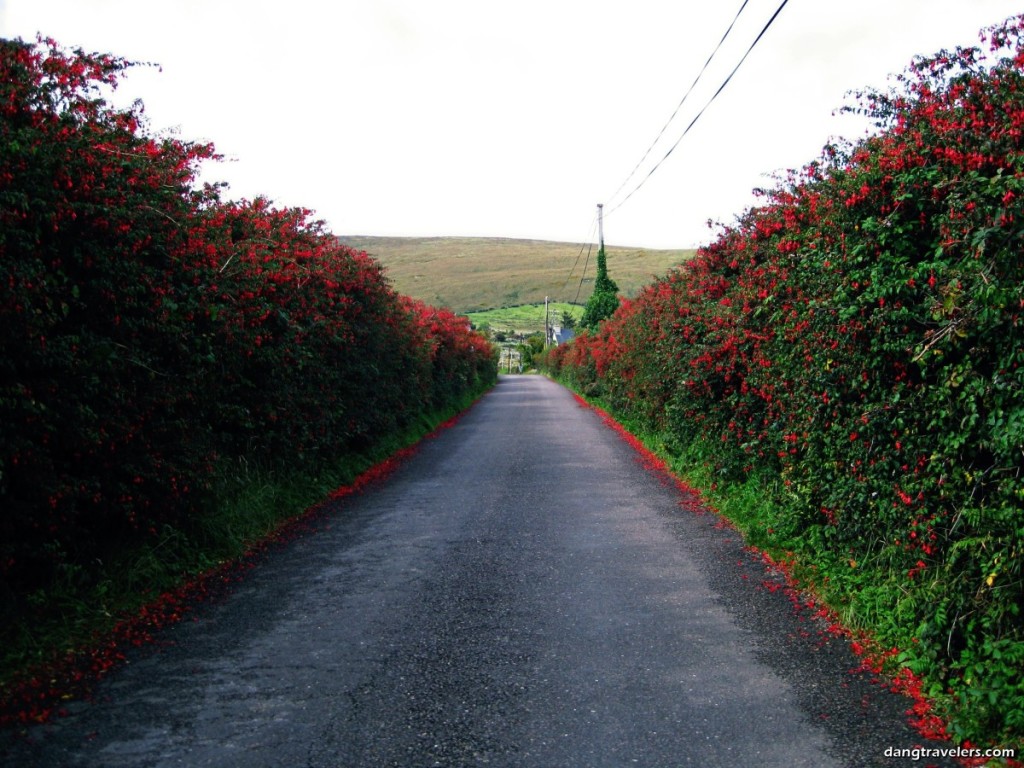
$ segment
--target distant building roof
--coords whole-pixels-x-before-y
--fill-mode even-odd
[[[554,327],[551,330],[551,340],[556,346],[570,341],[574,338],[575,333],[574,329]]]

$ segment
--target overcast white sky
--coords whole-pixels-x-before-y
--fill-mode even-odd
[[[741,5],[741,0],[518,0],[514,3],[462,0],[0,0],[0,37],[51,36],[63,44],[162,64],[162,72],[138,69],[131,73],[119,93],[144,99],[153,130],[177,130],[182,138],[212,141],[231,161],[209,167],[207,179],[228,181],[231,199],[266,195],[280,205],[311,207],[337,234],[494,236],[572,241],[592,240],[597,202],[613,208],[668,150],[753,41],[782,0],[751,0],[722,50],[642,168],[619,193],[615,194],[672,113]],[[654,247],[687,247],[711,240],[707,219],[730,221],[752,202],[751,189],[771,184],[766,175],[814,160],[830,136],[858,137],[865,126],[832,115],[850,89],[886,85],[887,75],[901,71],[914,54],[977,43],[979,29],[1022,11],[1019,0],[791,0],[728,86],[672,154],[634,195],[604,220],[608,244]]]

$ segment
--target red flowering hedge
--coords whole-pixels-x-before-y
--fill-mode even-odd
[[[26,596],[58,579],[76,578],[126,544],[146,540],[169,526],[186,529],[213,504],[211,481],[218,467],[241,461],[287,472],[290,467],[312,472],[349,454],[365,451],[428,415],[461,404],[496,380],[496,363],[487,342],[452,315],[410,302],[393,291],[378,262],[337,242],[307,211],[274,209],[267,201],[223,202],[216,187],[195,182],[200,162],[216,157],[212,146],[153,136],[142,123],[142,105],[116,110],[104,98],[130,63],[115,57],[66,51],[53,42],[0,41],[0,255],[6,271],[0,283],[0,610],[12,621],[25,607]]]
[[[614,410],[681,450],[697,447],[721,479],[761,478],[775,510],[750,535],[803,553],[827,575],[831,591],[858,617],[904,648],[901,658],[915,671],[928,673],[932,692],[958,701],[954,736],[1020,741],[1024,730],[1024,329],[1024,28],[1023,16],[987,31],[988,50],[968,48],[917,59],[891,91],[862,93],[857,105],[875,117],[880,131],[852,146],[829,146],[818,161],[783,180],[692,260],[645,289],[599,329],[549,353],[547,368],[569,384],[603,398]]]

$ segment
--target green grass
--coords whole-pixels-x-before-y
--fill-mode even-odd
[[[395,287],[399,292],[435,306],[447,307],[461,314],[510,306],[543,304],[546,296],[552,301],[585,303],[592,291],[596,260],[596,246],[592,247],[585,276],[583,272],[588,250],[579,244],[500,238],[397,238],[354,236],[339,236],[341,242],[368,253],[384,265]],[[693,250],[655,250],[606,245],[609,273],[625,296],[632,296],[642,287],[693,255]]]
[[[494,332],[501,331],[527,335],[534,333],[543,333],[545,320],[545,304],[533,304],[466,313],[475,328],[489,327]],[[550,302],[547,308],[548,318],[550,325],[561,325],[562,313],[568,311],[579,321],[583,312],[583,307],[562,302]]]
[[[302,471],[300,467],[274,468],[238,463],[216,469],[217,503],[187,531],[166,526],[150,542],[124,550],[89,574],[80,568],[68,569],[59,582],[31,597],[29,614],[14,618],[0,628],[0,699],[5,699],[12,684],[31,673],[48,675],[47,667],[72,654],[85,654],[91,646],[104,643],[120,622],[131,617],[158,596],[190,582],[196,576],[221,564],[240,560],[252,548],[274,536],[281,526],[328,498],[334,490],[350,484],[360,474],[408,446],[413,445],[439,425],[471,405],[473,398],[468,398],[458,406],[420,417],[405,433],[384,438],[364,454],[340,456],[334,464],[315,474]]]
[[[910,618],[920,614],[919,604],[936,600],[943,587],[936,576],[911,584],[885,564],[885,551],[871,561],[857,562],[833,550],[823,541],[808,539],[805,532],[791,530],[781,507],[787,503],[788,492],[778,479],[755,471],[742,478],[724,478],[712,469],[716,447],[697,434],[685,445],[642,426],[598,396],[584,399],[607,412],[668,466],[673,474],[699,493],[701,500],[736,527],[746,544],[763,553],[783,567],[791,584],[832,614],[825,619],[839,622],[831,631],[849,630],[860,649],[856,653],[869,663],[882,665],[883,675],[893,675],[890,684],[927,712],[945,722],[956,742],[977,737],[964,730],[978,707],[949,687],[943,659],[918,651],[917,631]],[[917,676],[918,684],[896,685],[903,666]],[[1005,734],[996,733],[988,738],[991,746],[1005,745]],[[994,767],[1008,764],[995,758],[984,765]],[[992,690],[981,690],[978,696],[992,696]],[[888,649],[901,649],[895,657]],[[1014,706],[1009,700],[1000,706]]]

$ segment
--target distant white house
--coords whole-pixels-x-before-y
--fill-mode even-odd
[[[558,326],[552,326],[550,329],[550,337],[549,341],[552,345],[557,346],[572,340],[574,337],[575,333],[574,329],[566,328],[562,328]]]

